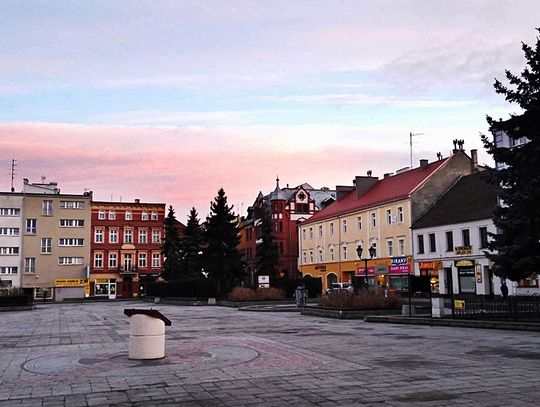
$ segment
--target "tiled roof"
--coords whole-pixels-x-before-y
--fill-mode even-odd
[[[382,204],[387,203],[406,198],[434,172],[448,160],[447,158],[430,163],[424,168],[420,167],[381,179],[358,199],[356,196],[356,190],[351,191],[340,200],[330,205],[307,220],[303,224],[307,224],[341,215]]]
[[[490,218],[491,214],[497,205],[497,186],[487,181],[494,170],[487,170],[463,177],[446,193],[423,215],[412,225],[414,229],[446,225],[473,221]]]

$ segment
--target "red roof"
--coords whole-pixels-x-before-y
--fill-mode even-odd
[[[363,209],[407,198],[410,194],[444,163],[449,159],[447,158],[430,163],[424,168],[420,167],[397,174],[380,180],[358,199],[356,196],[356,190],[351,191],[341,199],[314,215],[302,224],[308,224]]]

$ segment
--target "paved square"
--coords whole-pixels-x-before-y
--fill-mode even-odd
[[[357,320],[336,320],[305,316],[295,313],[244,312],[224,307],[186,307],[114,302],[87,304],[43,304],[33,311],[0,313],[0,406],[150,406],[154,405],[209,406],[281,406],[402,405],[445,406],[468,405],[480,406],[539,405],[538,382],[540,375],[540,333],[367,323]],[[126,308],[157,308],[173,322],[172,326],[166,328],[166,358],[158,361],[133,361],[128,359],[129,319],[122,312]]]

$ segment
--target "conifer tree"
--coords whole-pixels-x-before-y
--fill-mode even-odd
[[[272,231],[272,223],[269,212],[265,210],[262,215],[261,220],[261,236],[262,242],[258,245],[256,250],[257,264],[257,271],[259,275],[267,275],[271,277],[275,277],[279,258],[278,248],[277,248]]]
[[[163,265],[163,270],[162,274],[164,279],[168,281],[179,277],[181,265],[180,264],[181,256],[180,243],[178,233],[177,223],[173,207],[169,205],[168,214],[164,221],[165,236],[161,251],[165,258]]]
[[[508,102],[517,104],[521,109],[520,114],[511,114],[508,120],[495,121],[491,117],[487,118],[492,133],[504,132],[514,141],[523,140],[526,142],[510,148],[499,147],[484,134],[481,138],[488,152],[501,167],[494,175],[494,181],[500,186],[499,191],[500,204],[494,213],[492,218],[498,230],[497,234],[491,235],[492,240],[487,247],[495,253],[487,255],[495,263],[494,274],[515,281],[528,277],[534,272],[538,272],[540,261],[540,38],[537,36],[534,48],[524,43],[522,47],[526,60],[526,66],[519,76],[507,70],[506,75],[510,88],[497,79],[494,85],[496,92],[503,95]]]
[[[203,236],[206,246],[204,250],[204,259],[205,269],[217,282],[217,286],[218,296],[227,293],[244,275],[243,263],[240,253],[237,248],[240,241],[239,227],[238,220],[233,211],[233,206],[229,207],[227,203],[227,198],[222,187],[211,204],[211,213],[207,218],[206,225]]]
[[[202,230],[196,209],[192,207],[183,236],[180,240],[180,246],[182,255],[181,262],[181,272],[182,276],[187,278],[202,277],[201,273],[203,268],[202,259]]]

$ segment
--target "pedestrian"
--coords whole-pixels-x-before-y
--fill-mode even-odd
[[[509,290],[508,289],[506,282],[506,280],[503,280],[501,284],[501,289],[500,287],[502,299],[506,299],[508,295]]]

